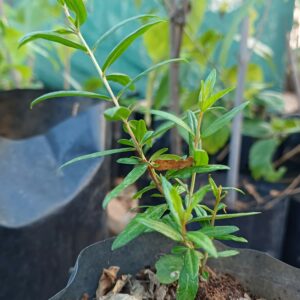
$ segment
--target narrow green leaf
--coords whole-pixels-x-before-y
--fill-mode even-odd
[[[245,240],[245,238],[233,235],[223,235],[225,236],[221,236],[216,239],[220,240],[233,241],[237,242],[246,243],[248,242],[246,238]]]
[[[193,167],[182,169],[183,170],[170,171],[167,173],[167,177],[170,178],[181,178],[186,179],[192,176],[192,174],[196,173],[201,174],[208,173],[221,170],[226,170],[230,169],[226,166],[224,165],[209,165],[207,166]]]
[[[202,80],[201,85],[201,87],[199,97],[200,107],[202,112],[205,112],[204,107],[207,100],[210,96],[213,91],[216,81],[216,69],[212,70],[205,81],[204,83]]]
[[[215,198],[218,198],[219,196],[219,190],[215,182],[211,176],[209,176],[209,182],[210,186]]]
[[[173,216],[179,225],[181,224],[181,220],[183,219],[184,215],[184,209],[182,204],[182,200],[180,196],[177,192],[175,187],[174,187],[168,182],[166,178],[162,176],[161,178],[164,195],[168,204],[170,210]]]
[[[202,202],[205,196],[209,191],[211,186],[207,185],[202,187],[193,195],[190,206],[187,209],[187,216],[189,217],[191,214],[193,210],[198,204]]]
[[[154,26],[164,21],[162,20],[157,20],[142,26],[138,29],[123,39],[110,53],[104,63],[102,69],[104,73],[110,65],[111,66],[115,61],[116,61],[118,57],[124,53],[127,49],[138,37],[142,35]]]
[[[106,208],[109,202],[114,198],[118,196],[120,192],[129,186],[134,183],[146,172],[148,165],[146,164],[142,164],[138,165],[125,177],[121,184],[120,184],[107,194],[103,202],[103,208]]]
[[[107,120],[112,121],[119,121],[128,119],[129,115],[130,117],[131,112],[127,107],[123,107],[122,106],[118,107],[113,107],[106,110],[105,109],[104,115]]]
[[[212,241],[207,235],[200,231],[195,231],[191,232],[188,232],[187,235],[190,241],[191,241],[195,244],[197,248],[201,248],[205,250],[208,254],[214,257],[217,257],[217,251]]]
[[[76,17],[76,24],[75,22],[76,27],[78,27],[83,24],[84,24],[87,18],[87,13],[85,5],[83,1],[84,0],[64,0],[64,1],[70,10],[71,10],[75,13]]]
[[[238,255],[239,253],[239,251],[235,250],[227,250],[219,252],[218,253],[218,257],[224,258]]]
[[[133,197],[133,199],[140,199],[144,193],[145,193],[156,188],[155,187],[154,185],[150,185],[146,187],[136,193]]]
[[[108,101],[110,101],[110,99],[108,96],[90,92],[82,91],[56,91],[58,92],[53,92],[45,94],[37,98],[31,102],[31,108],[37,104],[38,104],[46,100],[51,99],[66,97],[82,97],[96,99]]]
[[[158,116],[162,118],[172,122],[181,127],[191,134],[194,135],[194,134],[191,128],[180,118],[170,113],[164,111],[156,110],[150,110],[151,114],[154,115]]]
[[[178,246],[174,246],[171,251],[172,254],[179,255],[184,254],[189,248],[185,246],[177,245]]]
[[[19,48],[28,43],[29,42],[40,39],[51,41],[57,43],[62,44],[68,47],[84,51],[86,51],[86,48],[82,45],[71,40],[69,40],[52,31],[37,31],[28,34],[22,37],[19,41]]]
[[[135,157],[132,157],[128,158],[121,158],[117,160],[117,163],[123,164],[134,165],[141,163],[140,162],[139,158]]]
[[[107,75],[106,78],[109,81],[111,81],[119,84],[123,86],[126,86],[132,80],[128,75],[120,73],[115,73],[113,74]],[[136,86],[132,85],[128,88],[131,90],[134,90]]]
[[[195,299],[198,291],[199,285],[199,271],[200,261],[199,257],[198,252],[192,249],[188,249],[184,257],[184,262],[183,267],[180,273],[176,297],[177,300],[184,300],[191,299],[189,300]]]
[[[135,148],[119,148],[121,149],[117,149],[107,150],[103,151],[85,155],[75,158],[67,162],[60,167],[60,169],[77,162],[89,159],[99,158],[102,157],[119,153],[134,151],[135,151]]]
[[[225,214],[221,214],[216,216],[216,220],[220,220],[227,219],[243,217],[252,216],[260,214],[260,212],[251,212],[247,213],[243,213]],[[210,215],[211,216],[198,217],[191,220],[188,222],[191,223],[197,222],[210,221],[212,217],[211,215]]]
[[[178,59],[172,59],[166,60],[155,65],[149,68],[132,79],[133,80],[129,83],[119,92],[118,97],[119,99],[125,92],[125,91],[129,89],[131,85],[138,81],[145,76],[154,71],[162,67],[171,63],[180,62],[187,62],[187,60],[180,58],[176,58]]]
[[[206,235],[211,238],[217,238],[224,235],[228,235],[235,232],[239,231],[239,228],[235,226],[206,226],[200,229],[200,231]]]
[[[195,136],[197,132],[198,122],[197,118],[196,117],[194,112],[190,110],[188,110],[187,113],[187,121],[189,126],[192,130],[194,134],[194,136]]]
[[[172,154],[163,154],[159,156],[159,159],[164,160],[173,160],[178,161],[182,159],[182,157],[178,155]]]
[[[126,145],[132,147],[134,147],[134,144],[132,140],[126,139],[122,139],[118,140],[118,143],[122,145]]]
[[[175,241],[177,241],[179,242],[183,240],[183,238],[180,233],[174,230],[173,228],[166,224],[162,222],[148,219],[139,219],[139,222],[144,225],[148,227],[153,230],[158,232]]]
[[[178,280],[181,271],[184,263],[183,257],[176,255],[164,255],[157,261],[155,265],[156,271],[156,275],[161,284],[170,284]]]
[[[210,136],[222,128],[228,123],[239,113],[250,103],[248,102],[246,102],[236,107],[222,116],[220,117],[215,121],[203,132],[202,133],[202,138],[206,138],[209,136]]]
[[[110,36],[120,28],[129,23],[136,20],[144,20],[148,18],[159,18],[155,15],[151,14],[142,14],[144,15],[140,15],[129,18],[122,21],[111,28],[98,39],[95,44],[93,48],[95,50],[106,38]]]
[[[216,102],[227,94],[234,90],[234,88],[227,88],[214,94],[207,99],[206,100],[203,105],[202,110],[203,111],[205,111],[213,106],[215,103]]]
[[[158,159],[162,154],[168,151],[168,148],[164,148],[160,149],[153,154],[150,158],[150,161],[154,161]]]
[[[112,250],[115,250],[125,245],[140,235],[147,231],[148,228],[138,222],[138,219],[142,217],[151,219],[155,220],[160,219],[167,209],[167,205],[163,204],[164,205],[161,205],[150,207],[143,213],[136,216],[126,227],[118,236],[114,241],[112,246]]]

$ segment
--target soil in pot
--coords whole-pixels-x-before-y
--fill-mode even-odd
[[[86,300],[93,299],[95,295],[97,300],[127,300],[146,299],[150,300],[154,299],[159,300],[171,300],[176,299],[177,282],[169,284],[161,284],[155,274],[155,270],[148,268],[143,269],[134,276],[130,275],[118,275],[119,267],[113,266],[104,270],[99,280],[99,284],[95,294],[92,298],[87,294],[83,295],[82,299]],[[242,285],[237,279],[228,274],[216,273],[208,267],[209,276],[208,280],[199,279],[199,289],[195,300],[222,300],[226,299],[243,300],[249,300],[262,299],[251,295]]]

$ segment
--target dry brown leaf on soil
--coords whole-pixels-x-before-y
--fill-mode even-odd
[[[130,289],[129,293],[137,299],[141,300],[144,299],[148,299],[149,297],[148,293],[146,292],[144,286],[140,283],[141,282],[135,279],[133,279],[129,281],[129,285],[130,285],[129,289]]]
[[[104,269],[99,281],[98,287],[96,293],[97,300],[98,299],[107,294],[113,287],[116,282],[118,271],[119,273],[120,268],[116,266],[113,266],[108,269]]]
[[[122,274],[121,279],[118,279],[112,291],[115,294],[117,294],[121,292],[124,287],[128,282],[130,277],[129,275],[123,275]]]
[[[161,285],[155,292],[155,299],[160,300],[164,300],[167,294],[168,290],[167,286],[163,285]]]

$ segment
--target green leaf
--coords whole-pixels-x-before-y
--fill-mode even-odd
[[[114,154],[126,152],[133,151],[135,151],[135,148],[119,148],[121,149],[117,149],[107,150],[103,151],[85,155],[75,158],[67,162],[60,167],[60,169],[77,162],[85,160],[90,159],[98,158]]]
[[[180,62],[187,62],[187,60],[180,58],[176,58],[178,59],[172,59],[166,60],[155,65],[149,68],[138,75],[134,78],[133,78],[131,82],[129,83],[119,92],[118,97],[119,99],[125,92],[125,91],[129,89],[131,85],[138,81],[145,76],[154,71],[162,67],[171,63]]]
[[[156,63],[165,59],[169,57],[170,49],[169,51],[170,46],[168,42],[161,42],[164,41],[168,41],[169,37],[169,22],[163,22],[154,28],[143,35],[143,39],[144,45],[146,49],[147,55],[151,58],[152,62]]]
[[[170,122],[166,122],[164,123],[157,128],[153,134],[152,133],[151,139],[156,139],[162,136],[168,131],[175,126],[174,125],[174,124]]]
[[[151,220],[147,219],[141,219],[140,217],[139,222],[142,224],[148,227],[153,230],[158,232],[175,241],[181,242],[183,239],[183,238],[180,233],[175,230],[170,226],[160,221]]]
[[[188,249],[188,247],[179,245],[178,246],[174,246],[171,251],[172,254],[179,255],[184,254]]]
[[[90,92],[82,91],[56,91],[58,92],[53,92],[45,94],[37,98],[31,102],[31,108],[37,104],[38,104],[46,100],[51,99],[66,97],[81,97],[97,99],[101,100],[110,101],[110,99],[108,96]]]
[[[126,37],[111,51],[103,65],[102,69],[104,73],[110,65],[111,66],[117,59],[119,57],[124,53],[127,49],[138,37],[142,35],[154,26],[164,21],[162,20],[157,20],[142,26],[138,29]]]
[[[183,267],[180,273],[177,291],[176,298],[178,300],[184,300],[191,299],[189,300],[195,299],[198,291],[199,285],[199,271],[200,261],[199,257],[198,252],[193,249],[188,249],[184,256],[184,262]]]
[[[84,24],[87,18],[87,13],[85,5],[83,1],[84,0],[64,0],[68,8],[74,12],[76,16],[76,20],[75,23],[76,27],[80,27],[80,25]]]
[[[138,220],[142,215],[143,218],[147,218],[155,220],[160,219],[161,217],[165,212],[167,208],[167,205],[163,204],[164,205],[160,205],[148,208],[144,213],[140,214],[137,215],[126,227],[118,236],[114,241],[112,246],[112,250],[115,250],[125,245],[140,235],[147,231],[147,227],[139,223]]]
[[[129,186],[134,183],[146,172],[148,165],[146,164],[142,164],[138,165],[125,177],[121,184],[120,184],[107,194],[103,202],[103,208],[106,208],[109,202],[114,198],[118,196],[120,192]]]
[[[161,178],[164,195],[168,204],[170,210],[172,215],[179,225],[180,225],[182,220],[183,220],[184,214],[184,209],[182,204],[182,200],[175,187],[170,184],[165,177],[162,176]]]
[[[232,241],[237,242],[246,243],[248,242],[245,238],[233,235],[232,235],[228,234],[230,235],[226,235],[218,237],[217,239],[220,240]]]
[[[239,251],[235,250],[227,250],[219,252],[218,253],[218,257],[224,258],[238,255],[239,253]]]
[[[132,140],[126,139],[122,139],[118,140],[118,143],[122,145],[126,145],[132,147],[134,147],[134,144]]]
[[[157,261],[155,265],[156,271],[156,275],[161,284],[170,284],[178,280],[181,271],[183,266],[184,260],[183,262],[183,257],[182,257],[175,255],[164,255]]]
[[[144,14],[142,15],[138,15],[124,20],[114,26],[101,36],[96,42],[93,48],[95,50],[106,38],[110,36],[116,31],[120,28],[129,23],[136,20],[144,20],[148,18],[159,18],[155,15],[151,14]]]
[[[209,178],[209,182],[210,186],[215,198],[218,198],[220,193],[219,190],[219,189],[216,184],[212,177],[210,175]]]
[[[130,117],[131,112],[127,107],[123,107],[122,106],[118,107],[113,107],[106,110],[105,109],[104,115],[107,120],[112,121],[119,121],[128,119],[129,115]]]
[[[156,110],[150,110],[151,114],[154,115],[158,116],[162,118],[172,122],[181,127],[193,135],[195,135],[194,134],[191,128],[180,118],[170,113],[164,111]]]
[[[194,156],[195,166],[207,166],[209,163],[209,157],[206,151],[202,149],[197,149],[195,150],[194,151]]]
[[[202,187],[192,196],[191,204],[187,209],[187,216],[189,217],[195,207],[200,203],[201,203],[205,196],[209,191],[211,186],[207,185]]]
[[[164,148],[160,149],[153,154],[150,158],[150,161],[154,161],[158,159],[162,154],[168,151],[168,148]]]
[[[217,251],[212,241],[207,235],[200,231],[195,231],[191,232],[188,232],[187,235],[188,239],[193,242],[197,248],[201,248],[205,250],[208,254],[214,257],[217,257]]]
[[[131,129],[134,134],[134,135],[137,140],[137,141],[141,143],[141,142],[146,134],[147,134],[147,127],[145,122],[142,118],[141,120],[132,120],[129,122],[130,126]],[[127,128],[124,126],[125,133],[126,132],[128,132]]]
[[[199,174],[208,173],[221,170],[226,170],[230,169],[226,166],[222,165],[209,165],[207,166],[193,167],[182,169],[183,170],[170,171],[167,173],[167,177],[170,178],[181,178],[185,179],[190,177],[195,173]]]
[[[150,185],[146,187],[136,193],[133,197],[133,199],[140,199],[144,193],[145,193],[156,188],[155,187],[154,185]]]
[[[86,48],[82,45],[71,40],[69,40],[52,31],[38,31],[27,34],[19,40],[19,48],[28,43],[29,42],[40,39],[51,41],[57,43],[62,44],[68,47],[84,51],[86,51]]]
[[[225,214],[221,214],[216,216],[216,220],[221,220],[225,219],[238,218],[243,217],[252,216],[260,214],[260,212],[250,212],[248,213],[243,213]],[[210,215],[208,216],[198,217],[193,219],[189,221],[189,223],[200,222],[207,221],[211,221],[212,215]]]
[[[204,112],[215,104],[215,102],[222,98],[223,97],[227,94],[234,90],[234,88],[227,88],[211,96],[207,99],[205,101],[202,108],[200,109]]]
[[[215,121],[203,132],[202,133],[202,137],[205,138],[213,134],[222,128],[228,123],[239,113],[250,103],[248,102],[246,102],[236,107],[222,116],[220,117]]]
[[[200,229],[200,231],[206,235],[211,238],[216,238],[233,233],[239,230],[239,228],[235,226],[206,226]]]
[[[119,73],[115,73],[113,74],[107,75],[106,78],[109,81],[111,81],[119,84],[123,86],[126,86],[132,80],[128,75]],[[131,90],[134,90],[136,86],[132,85],[128,88]]]
[[[201,111],[203,112],[205,111],[203,108],[207,99],[208,99],[213,91],[216,81],[216,69],[212,70],[205,81],[204,83],[202,80],[201,85],[201,87],[199,95],[199,99]]]
[[[280,142],[275,138],[270,139],[262,140],[258,141],[252,146],[250,150],[249,163],[250,168],[253,178],[257,180],[262,178],[270,182],[275,182],[282,178],[287,168],[282,167],[275,171],[272,161],[275,152]]]
[[[141,163],[140,162],[139,158],[135,157],[132,157],[128,158],[121,158],[117,160],[117,163],[123,164],[134,165]]]

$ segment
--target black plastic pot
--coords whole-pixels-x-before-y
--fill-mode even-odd
[[[285,239],[284,243],[283,254],[283,261],[287,263],[296,267],[300,268],[300,239],[299,241],[300,235],[300,195],[291,198],[291,199],[289,212]]]
[[[0,195],[0,299],[40,299],[47,299],[63,286],[69,275],[69,269],[73,265],[80,250],[90,244],[106,237],[105,215],[100,205],[109,187],[110,162],[106,160],[92,160],[79,163],[59,171],[58,168],[62,163],[80,155],[98,151],[103,148],[107,130],[102,116],[104,106],[92,100],[76,98],[52,100],[38,106],[31,111],[29,107],[29,102],[44,92],[42,91],[20,91],[0,92],[0,180],[1,184]]]
[[[157,234],[148,234],[140,237],[135,241],[123,248],[113,252],[111,250],[112,239],[95,244],[83,250],[78,258],[72,275],[65,289],[50,299],[53,300],[79,300],[84,293],[94,296],[102,270],[110,266],[120,266],[122,274],[134,274],[146,266],[153,266],[159,255],[167,253],[174,244],[162,236]],[[209,261],[209,265],[218,271],[231,274],[240,280],[242,284],[246,287],[254,294],[269,300],[284,300],[291,299],[296,300],[300,299],[300,288],[299,284],[300,270],[287,265],[263,253],[252,250],[246,250],[242,249],[240,255],[230,258]],[[225,248],[225,246],[218,244],[219,249]]]

